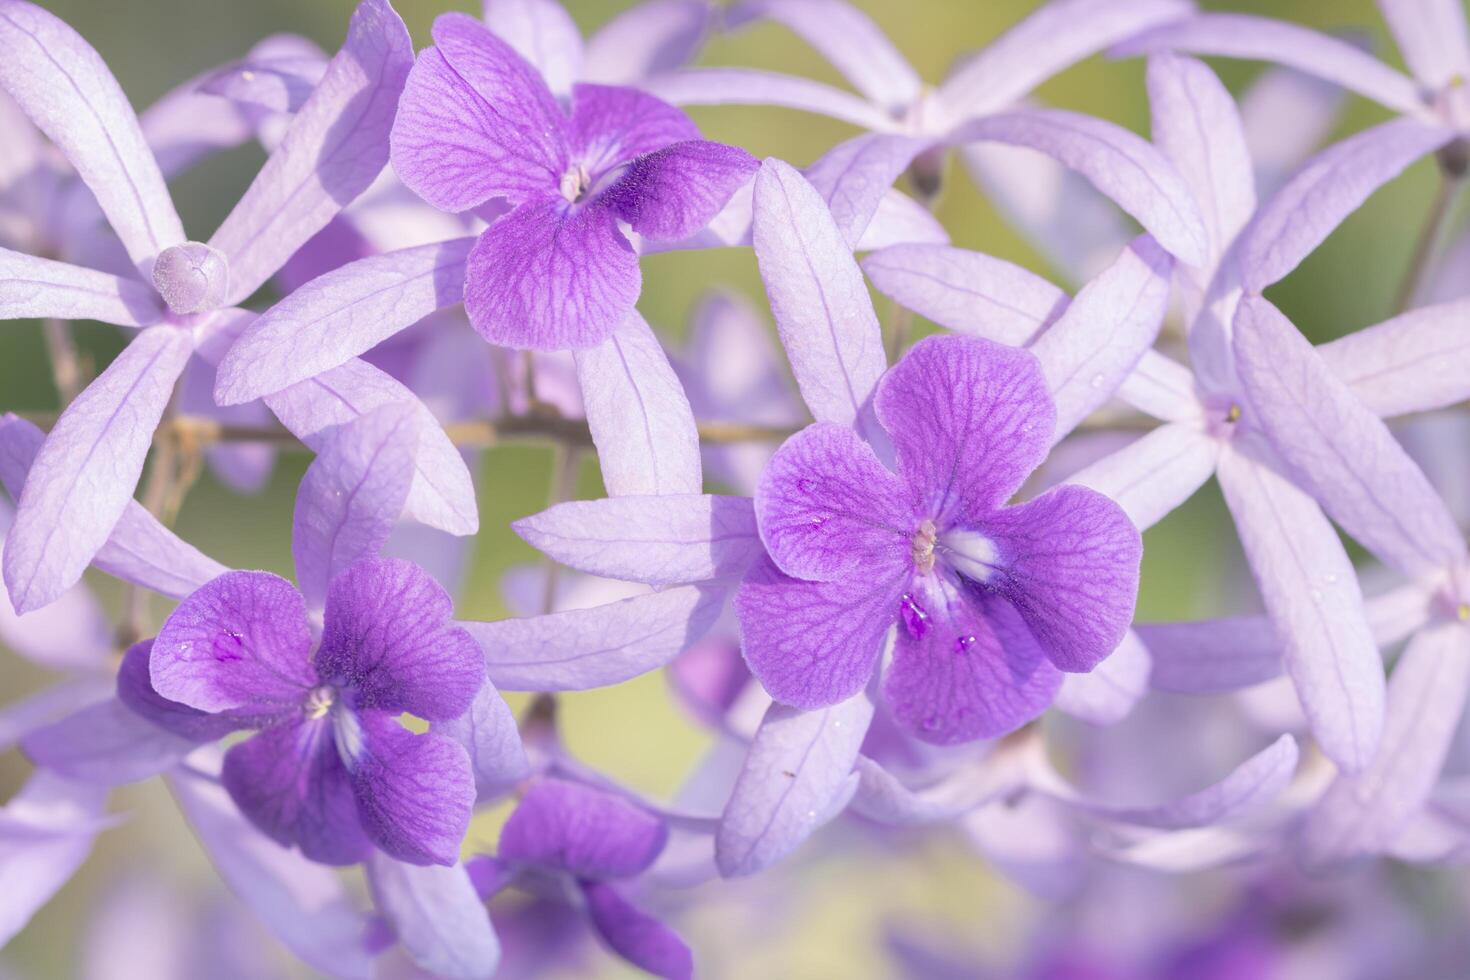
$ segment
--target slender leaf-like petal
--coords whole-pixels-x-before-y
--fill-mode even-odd
[[[436,311],[460,303],[463,299],[466,256],[476,239],[464,238],[364,258],[335,270],[300,287],[251,323],[220,363],[216,394],[220,405],[240,404],[277,391],[335,368]]]
[[[1057,422],[1052,442],[1059,441],[1112,395],[1156,338],[1166,312],[1173,261],[1146,235],[1134,240],[1111,266],[1087,285],[1060,316],[1030,347],[1039,360],[1057,407]]]
[[[893,134],[865,134],[839,144],[804,171],[805,177],[826,201],[833,217],[850,249],[856,249],[885,196],[913,159],[929,145],[929,141]],[[847,6],[837,0],[839,6]]]
[[[696,582],[740,573],[763,552],[750,498],[706,495],[656,495],[619,497],[561,503],[541,513],[513,523],[512,527],[522,538],[555,561],[591,574],[660,586]]]
[[[1377,748],[1383,727],[1384,685],[1382,664],[1364,612],[1355,572],[1334,530],[1313,500],[1280,475],[1266,445],[1239,432],[1229,449],[1222,455],[1217,474],[1263,600],[1280,635],[1285,662],[1316,738],[1325,753],[1345,771],[1360,771],[1369,764]]]
[[[867,129],[881,132],[893,129],[894,121],[876,106],[842,90],[803,78],[762,70],[739,68],[691,68],[658,74],[644,81],[640,87],[673,105],[770,105],[823,115]]]
[[[1470,29],[1467,24],[1465,8],[1461,0],[1378,0],[1378,6],[1391,31],[1408,66],[1417,80],[1434,89],[1450,84],[1462,84],[1470,68]]]
[[[162,728],[138,714],[114,697],[84,708],[27,736],[22,742],[25,753],[36,765],[72,780],[102,786],[116,786],[145,779],[173,768],[200,743]]]
[[[1138,624],[1134,628],[1153,656],[1151,683],[1156,689],[1184,693],[1209,693],[1236,690],[1265,682],[1280,676],[1282,669],[1282,644],[1271,621],[1261,615],[1193,622]]]
[[[583,76],[588,81],[617,85],[632,85],[651,75],[680,67],[692,59],[702,42],[712,17],[712,9],[706,0],[646,0],[614,16],[588,38],[584,53]]]
[[[22,612],[47,604],[75,583],[106,541],[130,502],[159,420],[192,349],[189,334],[171,326],[157,326],[141,332],[111,365],[68,406],[40,448],[26,481],[4,554],[5,581],[16,610]]]
[[[629,598],[608,605],[490,623],[462,623],[485,651],[489,678],[498,689],[539,691],[580,690],[616,684],[664,665],[705,634],[719,615],[728,593],[728,586],[690,585]]]
[[[0,249],[0,319],[17,319],[51,317],[63,319],[92,319],[123,326],[145,326],[158,322],[164,311],[157,292],[140,281],[61,262]]]
[[[479,690],[470,709],[458,718],[433,724],[432,730],[454,739],[464,747],[470,758],[475,778],[478,800],[483,803],[505,792],[515,783],[527,777],[531,770],[514,715],[492,684],[486,683]]]
[[[562,98],[569,97],[573,83],[581,76],[583,53],[582,39],[576,24],[557,0],[484,0],[484,21],[489,28],[513,48],[540,73],[553,93]]]
[[[1358,133],[1328,148],[1307,162],[1277,194],[1263,204],[1242,240],[1240,256],[1246,289],[1257,293],[1286,276],[1378,188],[1401,173],[1410,163],[1448,143],[1456,134],[1448,128],[1402,117]]]
[[[1036,149],[1079,173],[1141,223],[1167,251],[1188,264],[1198,266],[1208,261],[1209,241],[1196,201],[1181,177],[1157,149],[1137,135],[1105,121],[1061,110],[1034,109],[1013,111],[972,121],[957,128],[948,137],[951,142],[992,141]]]
[[[394,378],[356,358],[339,367],[265,398],[267,404],[288,429],[315,451],[324,447],[329,427],[341,425],[388,403],[410,404],[417,416],[419,437],[415,473],[404,512],[415,520],[457,535],[473,534],[479,526],[473,483],[461,455],[422,402]]]
[[[746,762],[727,805],[716,836],[716,860],[721,874],[727,878],[753,874],[779,861],[840,812],[857,789],[859,778],[853,771],[862,741],[872,720],[873,706],[866,693],[861,692],[837,705],[810,711],[773,703],[752,740]]]
[[[703,489],[698,434],[688,399],[656,336],[642,316],[633,310],[616,331],[596,347],[574,352],[585,411],[608,492],[613,495],[696,493]]]
[[[1016,346],[1025,345],[1064,310],[1070,300],[1062,290],[1024,268],[986,254],[942,245],[900,244],[874,252],[862,260],[861,267],[875,287],[905,307],[948,328]]]
[[[103,818],[107,794],[105,789],[71,782],[40,771],[32,776],[0,812],[0,886],[5,897],[0,906],[0,945],[8,943],[74,874],[90,853],[96,834],[107,826]]]
[[[1153,349],[1145,353],[1117,391],[1119,398],[1143,412],[1165,422],[1201,422],[1203,414],[1194,374],[1189,369]]]
[[[1386,563],[1415,578],[1465,560],[1466,546],[1452,516],[1424,475],[1381,422],[1358,401],[1346,385],[1332,376],[1307,340],[1267,299],[1250,295],[1241,302],[1235,323],[1234,338],[1238,371],[1259,424],[1301,484],[1345,530]]]
[[[36,5],[20,0],[0,2],[0,86],[16,101],[35,124],[62,150],[93,194],[135,264],[146,273],[154,257],[164,249],[186,239],[160,171],[127,98],[99,54],[66,23]]]
[[[367,879],[376,905],[396,937],[415,964],[432,975],[457,980],[477,980],[493,975],[500,960],[500,945],[485,906],[463,866],[420,866],[403,863],[375,851],[366,863]]]
[[[886,366],[881,331],[861,273],[820,195],[797,171],[779,160],[768,159],[756,177],[753,237],[755,251],[777,326],[803,398],[817,421],[854,425],[869,417],[872,394]]]
[[[352,17],[342,50],[332,59],[321,81],[243,197],[208,242],[229,259],[230,286],[225,303],[232,305],[253,294],[285,261],[376,179],[388,160],[388,136],[413,57],[412,40],[398,15],[386,0],[363,0]]]
[[[1094,724],[1103,725],[1115,724],[1127,716],[1148,691],[1151,665],[1149,652],[1134,630],[1129,630],[1121,644],[1090,672],[1065,674],[1054,704],[1061,711]]]
[[[1470,320],[1470,300],[1460,300],[1412,310],[1379,324],[1349,334],[1319,347],[1318,353],[1329,370],[1350,389],[1369,411],[1383,418],[1446,407],[1470,399],[1470,337],[1464,327]]]
[[[1111,498],[1120,505],[1136,527],[1145,531],[1187,500],[1213,475],[1221,450],[1219,441],[1191,426],[1175,423],[1160,427],[1124,448],[1101,459],[1068,478],[1066,482],[1091,488]]]
[[[1025,750],[1001,744],[986,758],[965,765],[953,774],[920,790],[912,789],[867,756],[858,756],[856,767],[859,777],[858,788],[851,802],[851,810],[867,819],[891,826],[916,826],[946,822],[1018,791],[1026,785]]]

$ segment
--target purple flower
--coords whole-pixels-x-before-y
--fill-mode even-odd
[[[769,557],[748,573],[736,600],[747,661],[775,699],[804,709],[834,705],[866,687],[890,626],[902,622],[884,690],[900,723],[927,741],[950,743],[1004,734],[1038,715],[1052,701],[1064,671],[1090,671],[1120,643],[1132,616],[1141,554],[1140,536],[1119,507],[1097,493],[1077,487],[1061,487],[1023,505],[1004,506],[1047,452],[1056,419],[1039,364],[1030,354],[980,339],[951,337],[922,341],[884,379],[876,392],[876,415],[898,450],[896,474],[850,428],[818,422],[792,437],[775,455],[756,494],[756,514]]]
[[[417,566],[395,559],[366,559],[353,564],[333,580],[326,599],[323,634],[314,654],[305,598],[289,582],[265,572],[228,572],[186,598],[164,624],[150,655],[151,686],[128,704],[160,726],[185,736],[251,727],[259,733],[229,749],[224,761],[222,782],[244,814],[271,837],[322,863],[351,864],[365,859],[373,846],[396,859],[415,864],[453,864],[476,794],[469,756],[459,742],[438,733],[415,735],[401,726],[396,717],[405,712],[434,723],[455,719],[468,709],[484,681],[483,659],[473,640],[453,623],[451,598]]]
[[[461,13],[438,17],[432,30],[436,45],[421,53],[409,77],[392,134],[392,162],[401,179],[426,200],[445,211],[467,211],[500,197],[515,207],[482,234],[467,257],[464,302],[472,324],[489,341],[511,347],[546,350],[593,347],[607,337],[630,312],[642,286],[636,253],[618,223],[654,240],[684,238],[704,225],[757,168],[754,160],[742,150],[702,140],[686,115],[653,97],[630,89],[580,83],[572,88],[570,113],[565,113],[539,73],[510,46],[481,23]]]
[[[630,881],[648,869],[663,851],[669,834],[662,819],[620,796],[576,782],[545,777],[530,787],[501,832],[498,857],[477,857],[466,865],[484,896],[492,894],[519,876],[531,885],[537,879],[570,880],[579,891],[593,928],[614,952],[631,963],[658,976],[679,980],[692,976],[692,959],[689,949],[673,931],[656,918],[632,904],[620,882]]]

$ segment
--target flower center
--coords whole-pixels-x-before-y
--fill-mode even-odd
[[[997,570],[999,554],[993,541],[977,531],[957,528],[945,532],[939,540],[939,546],[944,549],[946,563],[960,574],[974,582],[983,583],[989,580]]]
[[[336,690],[329,685],[320,685],[309,692],[303,707],[306,717],[310,720],[319,720],[327,715],[333,707],[336,701]]]
[[[575,164],[561,176],[559,188],[561,195],[570,203],[576,203],[584,196],[591,182],[590,176],[584,167],[580,164]]]
[[[936,526],[932,520],[926,519],[919,526],[912,540],[912,556],[915,567],[920,574],[927,574],[932,571],[935,558],[935,548],[937,536]]]

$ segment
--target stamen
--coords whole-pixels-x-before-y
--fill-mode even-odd
[[[335,689],[328,685],[322,685],[310,690],[304,705],[304,711],[308,720],[319,720],[327,715],[331,710],[336,700],[336,694]]]
[[[576,164],[562,175],[559,186],[560,194],[570,203],[575,203],[580,200],[587,190],[590,183],[590,176],[582,165]]]
[[[1232,404],[1227,412],[1225,416],[1225,421],[1232,424],[1238,422],[1242,414],[1242,410],[1238,404]]]
[[[937,533],[936,527],[933,521],[926,519],[921,523],[912,540],[912,555],[914,564],[919,574],[927,574],[932,570],[934,562],[934,555]]]
[[[1470,603],[1461,602],[1457,607],[1456,612],[1457,618],[1463,622],[1470,622]]]
[[[999,554],[994,542],[977,531],[962,529],[952,529],[944,533],[939,542],[943,549],[946,563],[957,572],[974,582],[982,583],[987,581],[996,573]]]

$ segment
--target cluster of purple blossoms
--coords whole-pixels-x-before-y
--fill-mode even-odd
[[[269,975],[260,932],[329,976],[528,976],[592,968],[608,953],[657,977],[686,978],[708,963],[763,963],[749,941],[793,910],[806,861],[882,867],[944,839],[1058,910],[1002,962],[943,929],[890,920],[873,931],[897,976],[1453,976],[1470,953],[1395,895],[1391,861],[1440,867],[1470,860],[1470,484],[1461,470],[1470,429],[1470,239],[1448,241],[1470,165],[1470,30],[1461,0],[1378,0],[1409,76],[1352,43],[1269,17],[1200,12],[1191,0],[1049,0],[930,87],[870,19],[845,0],[642,0],[586,38],[557,0],[486,0],[482,17],[444,12],[420,51],[389,0],[360,0],[336,55],[282,34],[173,90],[139,116],[92,45],[36,2],[0,0],[0,318],[42,321],[61,411],[32,417],[0,402],[0,643],[59,678],[0,706],[0,748],[20,750],[30,775],[0,810],[0,945],[19,935],[118,824],[112,789],[159,778],[248,920],[163,878],[131,883],[94,916],[88,962],[131,957],[148,929],[178,975]],[[1377,190],[1425,156],[1441,184],[1390,318],[1315,346],[1267,296]],[[593,766],[564,729],[563,697],[659,672],[708,747],[673,794]],[[237,494],[260,493],[280,451],[313,454],[294,492],[293,577],[225,567],[172,530],[181,504],[204,467]],[[1249,573],[1200,548],[1252,612],[1218,602],[1194,622],[1137,621],[1147,532],[1215,478]],[[457,617],[481,521],[478,452],[512,440],[554,448],[552,504],[509,525],[545,562],[506,575],[493,622]],[[767,309],[731,291],[702,296],[680,344],[640,314],[644,254],[697,249],[754,253]],[[733,103],[823,115],[862,130],[803,167],[705,138],[682,107]],[[1042,82],[1093,56],[1145,57],[1149,136],[1032,98]],[[951,156],[1064,281],[953,244],[938,212]],[[186,234],[167,181],[206,158],[252,141],[267,161],[207,241]],[[755,68],[699,65],[707,40],[753,28],[794,32],[855,90]],[[73,320],[121,327],[128,342],[95,378],[73,345]],[[1397,115],[1329,145],[1345,89]],[[1185,921],[1198,873],[1228,867],[1237,893]],[[1239,97],[1197,55],[1271,63]],[[731,918],[732,901],[750,913],[748,935],[727,947],[700,916]],[[576,500],[580,461],[595,454],[606,496]],[[1352,885],[1328,890],[1304,876],[1352,864]],[[881,322],[869,288],[893,301]]]

